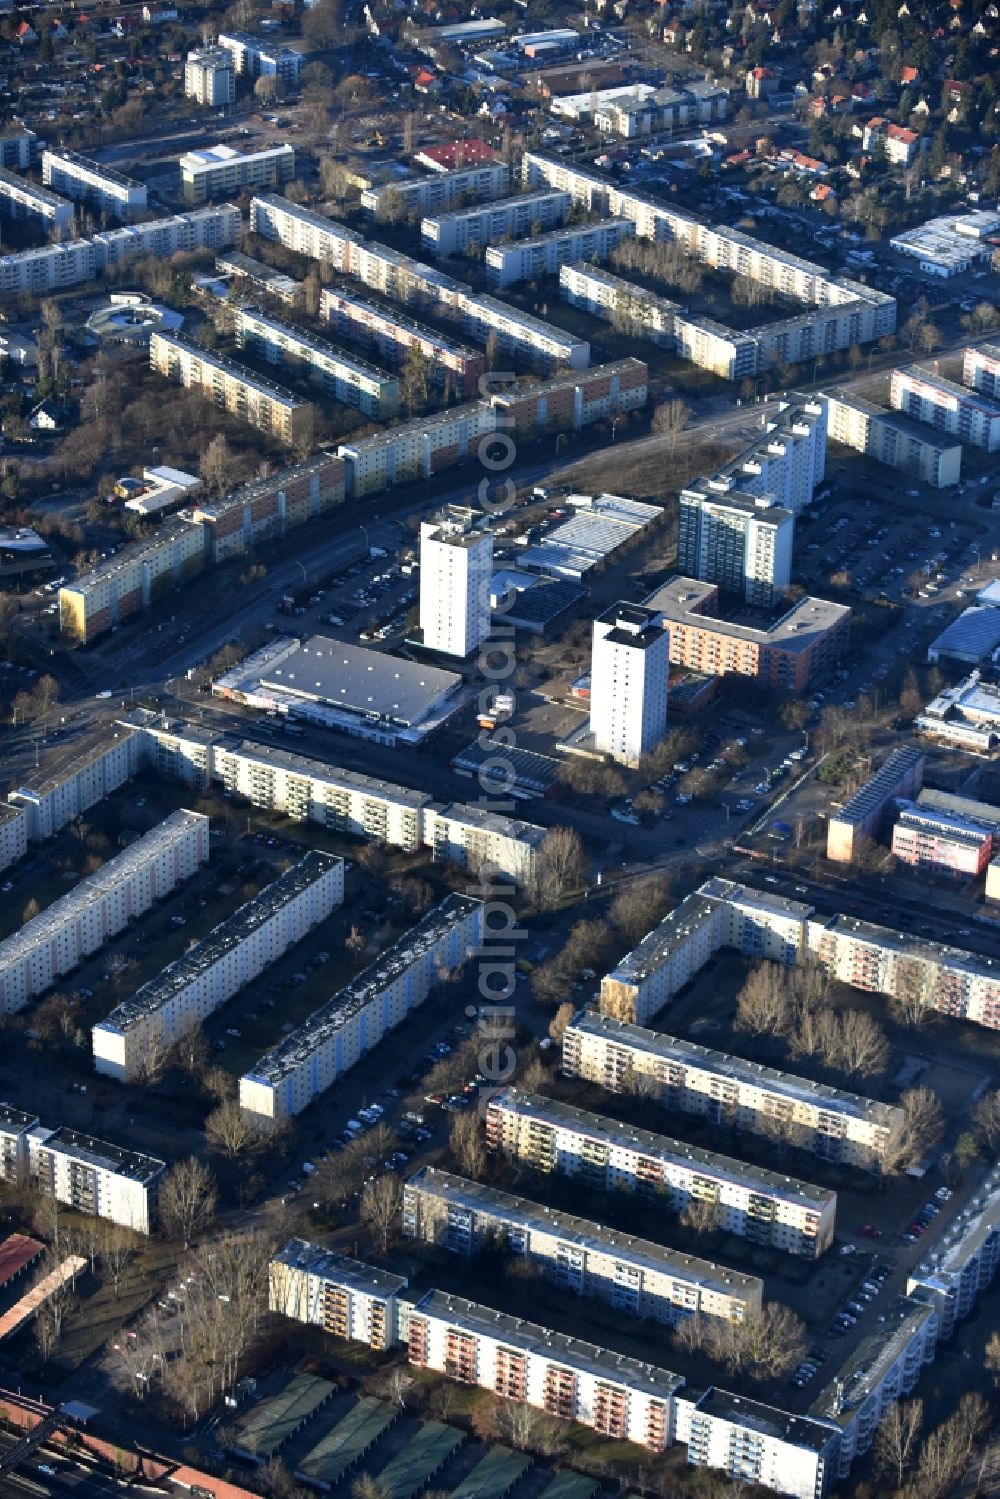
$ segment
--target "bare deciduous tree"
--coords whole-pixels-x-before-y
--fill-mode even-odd
[[[893,1476],[896,1488],[901,1489],[917,1453],[920,1433],[923,1423],[923,1402],[919,1399],[894,1402],[876,1430],[873,1447],[876,1466],[879,1472]]]
[[[579,887],[582,882],[585,865],[585,857],[582,839],[575,829],[556,827],[547,832],[540,845],[536,861],[536,871],[531,894],[544,908],[556,905],[565,892]]]
[[[942,1107],[938,1096],[928,1087],[920,1086],[904,1093],[899,1101],[903,1116],[899,1125],[891,1134],[887,1143],[882,1169],[888,1174],[901,1174],[918,1161],[942,1135],[944,1119]]]
[[[212,1170],[194,1156],[173,1165],[163,1183],[159,1197],[160,1217],[167,1232],[181,1239],[186,1251],[198,1233],[210,1225],[214,1218],[217,1201],[217,1182]]]
[[[386,1173],[373,1181],[366,1183],[361,1197],[360,1212],[362,1221],[377,1242],[382,1252],[386,1252],[396,1231],[402,1200],[402,1184],[394,1173]]]

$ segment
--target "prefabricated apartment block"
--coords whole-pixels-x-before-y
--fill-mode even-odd
[[[138,1233],[149,1234],[156,1224],[159,1187],[166,1172],[166,1163],[142,1152],[121,1147],[65,1127],[50,1129],[36,1123],[28,1132],[28,1173],[39,1193],[77,1211],[108,1220]]]
[[[540,232],[562,224],[571,206],[570,195],[561,192],[541,191],[519,195],[482,206],[466,207],[434,216],[424,217],[421,223],[421,238],[424,246],[433,253],[444,256],[466,253],[470,248],[494,245],[502,241]]]
[[[756,959],[766,958],[792,966],[808,959],[819,963],[834,979],[864,991],[919,1002],[929,1009],[993,1029],[1000,1029],[1000,965],[988,957],[925,938],[919,938],[841,914],[822,916],[810,905],[714,876],[687,897],[601,981],[600,1013],[638,1025],[651,1018],[725,946]]]
[[[210,565],[240,554],[320,515],[344,500],[344,464],[337,456],[321,452],[306,461],[237,487],[218,501],[198,501],[191,510],[167,519],[151,536],[130,544],[59,590],[60,630],[83,644],[146,609],[162,592],[187,580]]]
[[[49,147],[44,150],[42,156],[42,173],[45,186],[67,198],[83,202],[100,212],[106,212],[125,220],[147,209],[147,188],[145,184],[129,178],[111,168],[66,149]]]
[[[480,378],[485,374],[485,357],[482,353],[447,337],[388,306],[383,306],[336,288],[323,288],[320,301],[320,316],[333,326],[339,337],[375,348],[379,357],[393,364],[403,363],[412,350],[417,350],[427,363],[429,380],[436,385],[450,384],[455,391],[469,398],[478,394]]]
[[[10,219],[35,221],[58,238],[65,237],[71,230],[75,215],[73,203],[5,168],[0,168],[0,215]]]
[[[426,1165],[408,1178],[403,1192],[403,1236],[467,1257],[495,1244],[537,1266],[565,1292],[605,1300],[622,1313],[671,1325],[693,1314],[739,1323],[762,1306],[762,1281],[686,1254]]]
[[[816,1259],[832,1244],[836,1212],[836,1193],[762,1168],[514,1088],[507,1088],[490,1098],[486,1115],[487,1144],[501,1156],[544,1173],[557,1172],[603,1191],[663,1192],[671,1207],[679,1213],[696,1200],[716,1207],[719,1228],[798,1256]]]
[[[158,373],[188,388],[198,389],[222,409],[288,444],[301,441],[306,434],[314,409],[310,402],[304,401],[285,388],[257,375],[247,367],[214,352],[181,334],[155,331],[150,338],[150,366]]]
[[[357,408],[374,419],[385,420],[397,414],[400,403],[399,378],[339,349],[328,341],[316,337],[302,328],[254,308],[240,307],[234,313],[237,347],[251,351],[276,368],[288,367],[294,372],[300,371],[329,398]]]
[[[887,1148],[904,1121],[901,1109],[690,1042],[589,1011],[579,1011],[563,1034],[562,1067],[564,1074],[598,1084],[615,1093],[628,1093],[635,1082],[646,1084],[650,1091],[642,1093],[667,1110],[709,1118],[716,1124],[775,1138],[827,1160],[879,1171]]]
[[[452,893],[429,912],[422,920],[266,1054],[240,1079],[239,1098],[242,1109],[279,1124],[299,1114],[410,1015],[448,975],[461,969],[480,945],[483,931],[483,902]]]
[[[312,850],[181,956],[117,1007],[92,1032],[95,1070],[126,1081],[141,1074],[146,1050],[181,1039],[188,1027],[200,1022],[260,974],[343,903],[343,859]]]
[[[606,219],[594,223],[572,226],[509,244],[491,244],[486,253],[485,266],[494,287],[505,288],[526,280],[534,280],[542,276],[557,274],[562,266],[584,260],[604,260],[626,239],[634,236],[635,228],[630,221],[619,219]]]
[[[991,453],[1000,450],[1000,405],[975,390],[948,380],[925,366],[914,364],[909,367],[893,369],[890,388],[890,400],[893,408],[917,420],[925,422],[972,445]]]
[[[295,174],[295,152],[291,145],[284,143],[264,147],[253,151],[241,151],[227,144],[218,144],[212,147],[192,149],[179,158],[182,196],[187,203],[202,203],[214,198],[237,196],[245,191],[263,188],[274,188],[292,180]]]
[[[269,1267],[269,1310],[298,1322],[321,1327],[328,1335],[364,1343],[380,1352],[399,1343],[399,1296],[407,1287],[407,1279],[299,1238],[292,1238],[272,1257]]]
[[[962,444],[940,439],[920,423],[845,391],[838,391],[824,396],[828,406],[829,438],[853,449],[887,466],[908,474],[934,488],[946,488],[958,483],[961,476]]]
[[[209,818],[191,811],[178,810],[20,928],[0,944],[0,1014],[14,1014],[78,965],[198,870],[209,858]]]
[[[40,295],[94,279],[108,268],[145,255],[167,260],[175,253],[226,247],[237,242],[241,229],[241,210],[231,203],[149,222],[137,223],[82,239],[0,256],[0,296],[27,292]]]
[[[421,176],[405,177],[365,189],[361,196],[361,207],[376,218],[386,217],[387,212],[424,215],[449,210],[461,203],[488,201],[502,197],[510,186],[510,168],[505,162],[479,164]]]
[[[978,1296],[992,1283],[1000,1262],[1000,1167],[995,1166],[984,1179],[968,1203],[949,1225],[928,1255],[909,1272],[906,1287],[907,1295],[930,1300],[937,1310],[939,1321],[938,1337],[944,1339],[951,1338],[958,1321],[970,1315]]]
[[[405,1325],[410,1366],[435,1371],[451,1379],[542,1410],[554,1417],[575,1421],[609,1437],[628,1440],[657,1453],[666,1449],[674,1440],[674,1397],[684,1379],[667,1371],[444,1292],[431,1291],[407,1309]]]

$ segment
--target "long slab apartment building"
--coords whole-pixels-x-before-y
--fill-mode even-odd
[[[692,1201],[708,1202],[716,1208],[721,1229],[800,1257],[818,1258],[833,1241],[837,1194],[789,1176],[784,1176],[534,1094],[509,1087],[491,1098],[486,1113],[486,1135],[489,1148],[511,1160],[545,1173],[555,1171],[604,1191],[664,1192],[672,1207],[680,1213]]]
[[[288,444],[299,442],[307,435],[314,407],[287,389],[252,372],[249,368],[212,351],[181,334],[155,331],[150,338],[150,366],[158,373],[187,388],[199,389],[224,410]]]
[[[946,488],[958,483],[961,476],[961,444],[936,438],[925,426],[846,391],[836,391],[822,397],[827,402],[830,439],[849,447],[887,466],[911,475],[933,488]]]
[[[0,1103],[0,1181],[33,1183],[41,1194],[71,1208],[146,1234],[155,1226],[159,1187],[167,1169],[164,1162],[141,1152],[122,1147],[64,1127],[53,1128],[42,1125],[37,1116]]]
[[[337,452],[346,464],[348,492],[356,497],[389,489],[395,484],[432,476],[446,468],[466,462],[476,452],[480,439],[497,431],[527,438],[548,430],[575,431],[612,416],[643,408],[647,397],[648,368],[642,361],[629,358],[575,373],[562,375],[535,384],[517,383],[476,402],[416,419],[382,432],[341,444]]]
[[[344,501],[344,463],[332,454],[320,453],[310,459],[238,487],[218,501],[198,502],[193,508],[167,520],[149,537],[131,544],[59,590],[60,630],[68,637],[83,644],[148,608],[161,592],[192,577],[203,570],[306,523]]]
[[[689,1316],[699,1315],[739,1323],[762,1306],[762,1283],[759,1279],[593,1222],[428,1166],[410,1176],[404,1187],[402,1226],[405,1237],[469,1258],[498,1241],[513,1254],[538,1267],[565,1292],[604,1300],[625,1314],[672,1325]]]
[[[75,215],[73,203],[5,168],[0,167],[0,214],[9,219],[34,221],[59,238],[63,238],[71,231]]]
[[[412,350],[417,350],[426,362],[430,381],[436,385],[449,385],[467,398],[478,394],[480,378],[485,374],[485,355],[450,338],[393,309],[347,293],[338,288],[323,288],[320,301],[320,317],[333,326],[339,337],[374,348],[382,359],[393,364],[403,363]]]
[[[538,318],[487,296],[476,295],[469,285],[388,247],[367,241],[359,232],[275,195],[258,195],[251,201],[251,229],[255,232],[301,254],[329,265],[336,273],[354,278],[395,302],[448,310],[461,319],[467,334],[485,344],[493,335],[499,349],[537,364],[566,365],[573,369],[586,369],[590,359],[590,344]]]
[[[484,903],[463,895],[453,893],[431,910],[423,919],[266,1054],[239,1081],[240,1106],[246,1111],[280,1125],[299,1114],[420,1006],[446,975],[459,972],[482,943]]]
[[[292,1237],[272,1258],[269,1265],[269,1310],[306,1325],[318,1326],[331,1336],[356,1341],[380,1351],[396,1346],[400,1340],[400,1299],[408,1284],[407,1279],[302,1239]]]
[[[993,342],[968,347],[964,352],[962,379],[964,385],[993,401],[1000,400],[1000,344]]]
[[[190,1025],[201,1022],[331,914],[343,902],[343,860],[312,850],[156,977],[151,979],[92,1029],[95,1070],[124,1081],[141,1074],[144,1057],[149,1048],[179,1040]]]
[[[490,281],[495,287],[504,288],[543,276],[556,274],[563,265],[583,260],[605,260],[624,240],[633,236],[636,230],[630,221],[621,219],[605,219],[597,222],[559,229],[508,244],[491,244],[486,253],[485,264]]]
[[[825,267],[769,245],[727,225],[709,225],[688,211],[657,201],[592,169],[540,151],[527,151],[522,158],[522,184],[527,188],[547,187],[570,192],[575,203],[593,213],[607,214],[633,222],[637,238],[675,241],[690,255],[713,268],[729,270],[772,288],[780,294],[817,310],[848,308],[861,338],[877,338],[895,330],[896,299],[864,284],[831,274]],[[821,316],[807,340],[815,353],[823,352],[832,336],[824,327]],[[797,335],[797,342],[807,335],[807,329]]]
[[[0,943],[0,1013],[12,1015],[95,952],[183,882],[193,876],[209,859],[209,818],[191,811],[177,811]]]
[[[1000,1167],[994,1167],[984,1179],[972,1197],[925,1258],[909,1272],[906,1294],[931,1301],[937,1311],[939,1322],[938,1337],[945,1340],[953,1336],[958,1322],[970,1315],[979,1296],[991,1285],[1000,1266]]]
[[[690,894],[602,979],[599,1000],[600,1013],[643,1026],[723,948],[730,947],[750,958],[765,958],[791,966],[809,959],[818,962],[836,980],[870,993],[919,999],[932,1010],[993,1029],[1000,1029],[1000,965],[989,958],[941,943],[922,939],[841,914],[822,916],[813,906],[715,876]]]
[[[484,162],[420,176],[409,176],[370,186],[361,193],[361,207],[376,219],[383,218],[388,214],[425,215],[448,211],[461,204],[490,201],[504,197],[510,187],[510,167],[503,162]]]
[[[84,202],[90,207],[125,220],[145,211],[148,205],[146,185],[129,178],[107,166],[98,164],[72,151],[60,148],[46,148],[42,155],[43,185],[66,198]]]
[[[570,195],[557,191],[541,191],[517,195],[491,204],[466,207],[434,216],[425,216],[421,223],[421,240],[425,248],[438,255],[466,254],[470,248],[493,245],[502,240],[540,233],[563,223],[571,206]]]
[[[878,1172],[904,1116],[899,1108],[731,1055],[590,1011],[580,1011],[564,1031],[561,1068],[566,1076],[588,1080],[616,1093],[627,1093],[635,1081],[647,1083],[653,1100],[665,1110],[708,1118],[714,1123],[781,1140],[824,1159]]]
[[[948,380],[922,365],[914,364],[909,367],[893,369],[890,388],[890,400],[893,408],[917,420],[925,422],[970,444],[991,453],[1000,450],[1000,405],[975,390]]]
[[[356,408],[376,420],[389,420],[398,413],[400,402],[400,383],[397,377],[342,350],[302,328],[255,308],[239,307],[234,313],[236,345],[257,354],[275,368],[289,368],[294,372],[301,372],[329,398]]]
[[[180,252],[222,248],[237,243],[241,233],[241,215],[238,206],[226,204],[143,223],[131,224],[90,237],[0,256],[0,296],[27,292],[41,295],[95,279],[107,269],[135,258],[149,256],[166,259]]]
[[[607,1436],[631,1441],[654,1452],[664,1451],[674,1440],[674,1396],[684,1382],[680,1376],[456,1296],[432,1290],[406,1310],[404,1325],[410,1366],[432,1370],[464,1384],[487,1389],[502,1397],[540,1409],[557,1418],[576,1421]]]

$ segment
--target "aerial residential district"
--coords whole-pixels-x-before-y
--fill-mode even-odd
[[[83,0],[0,0],[0,1499],[708,1499],[968,1499],[1000,1494],[1000,12],[991,0]]]

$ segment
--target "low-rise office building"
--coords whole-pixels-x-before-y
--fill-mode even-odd
[[[694,1315],[739,1323],[762,1306],[762,1281],[706,1261],[431,1167],[423,1167],[406,1181],[403,1200],[403,1236],[469,1257],[497,1244],[539,1268],[565,1292],[607,1300],[617,1311],[669,1325]]]
[[[498,1154],[544,1173],[557,1171],[600,1190],[663,1193],[673,1209],[681,1213],[692,1202],[707,1203],[715,1208],[720,1229],[810,1260],[820,1257],[833,1241],[837,1194],[789,1176],[781,1175],[537,1095],[509,1087],[490,1098],[486,1115],[487,1144]]]
[[[917,364],[892,371],[890,397],[893,408],[944,431],[988,452],[1000,451],[1000,405],[966,387],[946,379],[924,366]]]
[[[737,1485],[763,1486],[791,1499],[823,1499],[837,1479],[841,1433],[832,1422],[792,1414],[761,1402],[712,1387],[703,1393],[679,1393],[676,1402],[678,1442],[686,1444],[688,1465],[718,1470]]]
[[[92,1029],[95,1070],[123,1081],[139,1077],[150,1049],[172,1044],[192,1025],[201,1022],[331,914],[343,902],[343,860],[312,850],[156,977],[142,986]]]
[[[1000,399],[1000,344],[991,342],[968,347],[964,353],[962,378],[965,385],[993,401]]]
[[[677,575],[655,591],[643,602],[661,613],[670,640],[670,664],[707,675],[744,677],[781,690],[802,692],[841,660],[849,646],[851,612],[848,606],[807,596],[793,603],[778,619],[757,624],[724,620],[718,616],[719,590],[716,585]]]
[[[276,188],[292,180],[295,174],[295,154],[292,145],[283,143],[251,151],[241,151],[226,144],[194,149],[181,156],[179,162],[182,196],[187,203],[203,203],[212,199],[236,196],[245,191],[263,188]]]
[[[927,1256],[909,1272],[906,1295],[931,1302],[938,1314],[938,1338],[947,1339],[954,1333],[957,1322],[970,1315],[980,1294],[991,1285],[1000,1262],[1000,1167],[994,1167]]]
[[[563,1038],[562,1069],[566,1076],[584,1079],[617,1093],[628,1093],[636,1087],[666,1110],[706,1117],[714,1123],[777,1139],[827,1160],[878,1172],[903,1118],[901,1109],[671,1036],[590,1011],[580,1011],[567,1028]]]
[[[397,414],[400,403],[400,388],[398,378],[341,350],[301,328],[253,308],[239,307],[234,314],[237,347],[254,352],[276,368],[289,367],[294,371],[301,371],[330,398],[359,409],[372,418],[386,420]]]
[[[894,1403],[913,1391],[924,1365],[933,1362],[938,1329],[937,1314],[932,1305],[901,1295],[881,1310],[880,1325],[855,1347],[840,1370],[827,1383],[808,1412],[812,1419],[833,1424],[841,1430],[835,1477],[846,1478],[855,1459],[870,1449],[876,1430]]]
[[[571,205],[569,194],[545,190],[510,197],[484,206],[463,207],[447,213],[423,217],[421,224],[421,239],[425,247],[438,255],[465,254],[470,248],[494,245],[504,240],[516,239],[526,235],[536,235],[563,223]]]
[[[915,720],[915,727],[923,734],[941,743],[982,755],[991,753],[1000,742],[1000,687],[995,683],[983,680],[979,670],[975,670],[953,686],[943,688],[925,707]]]
[[[931,435],[919,424],[846,391],[839,391],[824,396],[829,412],[829,437],[887,466],[908,474],[935,488],[949,487],[958,483],[961,475],[961,444],[943,441]]]
[[[0,213],[9,219],[34,221],[59,238],[71,232],[76,210],[71,202],[11,171],[0,167]]]
[[[160,374],[188,388],[200,389],[223,409],[290,445],[304,440],[311,421],[314,406],[283,387],[255,374],[246,367],[212,351],[181,334],[155,331],[150,338],[150,366]]]
[[[184,95],[204,107],[217,108],[234,104],[236,94],[234,62],[230,53],[224,47],[204,47],[187,53],[184,69]]]
[[[431,1291],[406,1310],[405,1323],[409,1363],[414,1368],[431,1370],[469,1386],[486,1389],[503,1398],[537,1408],[556,1418],[576,1421],[611,1439],[627,1440],[656,1453],[665,1450],[674,1440],[674,1396],[684,1383],[679,1376],[552,1330],[439,1291]]]
[[[42,172],[44,185],[66,198],[84,202],[92,208],[126,220],[148,208],[146,184],[131,179],[103,164],[98,164],[70,150],[50,147],[44,150],[42,156]]]
[[[299,1238],[292,1238],[272,1256],[269,1266],[269,1310],[307,1325],[318,1326],[331,1336],[363,1343],[380,1352],[399,1344],[399,1298],[408,1286],[407,1279]]]
[[[561,266],[580,260],[606,260],[617,246],[636,232],[631,221],[620,219],[606,219],[599,222],[557,230],[508,245],[491,245],[486,252],[485,265],[493,285],[502,288],[546,275],[557,274]]]
[[[461,970],[482,941],[484,903],[453,893],[431,910],[423,919],[264,1056],[240,1079],[239,1098],[243,1110],[279,1125],[298,1115],[412,1013],[447,976]]]
[[[166,1163],[142,1152],[121,1147],[65,1127],[51,1129],[37,1124],[29,1133],[29,1177],[39,1193],[78,1212],[107,1220],[138,1233],[149,1234],[156,1225],[159,1189],[166,1172]]]
[[[298,82],[302,59],[301,53],[276,41],[237,31],[226,31],[219,35],[218,46],[229,54],[237,75],[248,78],[274,77],[286,88],[293,88]]]
[[[470,399],[478,394],[480,380],[485,373],[485,358],[483,354],[429,328],[396,310],[344,292],[339,288],[324,288],[321,294],[320,315],[334,326],[340,337],[376,348],[380,358],[394,364],[403,363],[414,349],[426,362],[432,384],[449,386]]]
[[[926,756],[919,750],[909,746],[902,746],[892,751],[882,765],[858,791],[828,819],[826,858],[836,862],[852,862],[867,842],[877,839],[882,831],[888,811],[895,800],[914,798],[922,787]]]
[[[14,1014],[92,954],[198,870],[209,858],[209,818],[180,809],[53,903],[0,944],[0,1014]]]
[[[947,812],[934,811],[911,804],[902,810],[892,832],[891,852],[901,863],[924,871],[967,879],[977,878],[984,873],[993,853],[994,834],[983,826]]]
[[[424,176],[403,177],[365,189],[361,196],[361,208],[378,219],[415,215],[421,216],[450,210],[459,204],[490,201],[503,197],[510,185],[510,167],[505,163],[497,161],[459,167],[446,171],[433,171]]]

